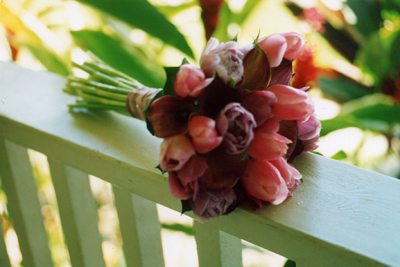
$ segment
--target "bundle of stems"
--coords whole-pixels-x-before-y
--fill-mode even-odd
[[[138,91],[146,87],[131,77],[111,67],[99,59],[95,55],[90,54],[93,60],[85,62],[81,65],[73,62],[73,66],[85,72],[89,75],[87,78],[80,78],[72,75],[68,77],[67,82],[63,91],[69,94],[80,98],[73,104],[67,105],[71,108],[90,108],[112,110],[129,116],[133,115],[126,110],[126,100],[129,93]]]

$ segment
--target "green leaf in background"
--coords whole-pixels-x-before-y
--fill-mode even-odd
[[[361,1],[359,0],[348,0],[346,3],[352,10],[355,14],[357,18],[356,28],[360,33],[364,35],[364,37],[368,37],[372,32],[377,32],[381,26],[383,21],[381,15],[382,7],[380,1],[368,0]]]
[[[345,159],[347,158],[347,154],[342,150],[338,151],[335,155],[331,156],[332,159],[339,160]]]
[[[373,90],[361,84],[360,84],[353,80],[342,75],[333,78],[329,77],[320,76],[318,80],[318,87],[328,96],[332,98],[341,103],[361,97],[362,97],[371,93]]]
[[[164,73],[162,67],[152,62],[144,55],[142,51],[133,45],[124,43],[123,41],[98,31],[81,30],[83,31],[76,31],[71,33],[76,43],[84,50],[89,50],[112,67],[128,75],[137,80],[141,83],[149,87],[161,88],[164,83]]]
[[[184,53],[193,58],[194,56],[192,51],[182,34],[178,31],[174,25],[170,22],[153,6],[147,0],[100,0],[102,1],[94,0],[80,0],[78,1],[87,4],[113,16],[125,22],[146,32],[151,35],[160,39],[164,42],[180,50]]]
[[[47,70],[61,75],[63,76],[67,76],[70,74],[69,70],[65,64],[60,58],[60,57],[53,52],[48,49],[47,50],[45,46],[38,46],[31,44],[26,43],[24,44],[31,52],[41,63]]]
[[[342,114],[350,114],[354,116],[359,119],[384,122],[391,125],[396,124],[400,124],[400,105],[396,105],[393,100],[391,96],[380,94],[372,94],[359,99],[346,103],[342,107]]]
[[[389,65],[390,70],[397,71],[395,72],[399,71],[397,69],[400,65],[400,32],[399,30],[396,34],[396,36],[393,41],[391,46],[390,55],[389,60],[390,58],[390,67]],[[399,73],[394,73],[397,74]]]
[[[390,96],[378,94],[373,94],[346,103],[342,105],[342,112],[336,118],[321,121],[322,124],[321,137],[333,131],[349,127],[356,127],[365,130],[370,130],[382,133],[390,133],[392,129],[396,124],[400,124],[400,105],[395,105]]]
[[[390,59],[387,51],[383,45],[378,31],[374,33],[370,35],[370,36],[360,49],[358,52],[357,57],[356,63],[363,71],[372,75],[375,81],[375,85],[379,84],[379,81],[388,73],[390,65]]]

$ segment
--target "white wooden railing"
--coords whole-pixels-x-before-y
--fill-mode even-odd
[[[69,111],[67,105],[75,100],[61,91],[66,79],[53,74],[28,70],[11,63],[1,62],[0,67],[0,173],[3,188],[7,196],[9,212],[17,234],[25,266],[53,266],[27,150],[31,148],[47,156],[58,203],[62,225],[72,266],[105,266],[103,257],[95,207],[88,180],[88,174],[94,175],[112,184],[120,225],[127,266],[164,266],[156,202],[180,212],[180,202],[172,197],[168,190],[167,179],[156,170],[160,140],[149,135],[143,122],[111,112]],[[265,206],[262,210],[254,212],[246,206],[239,208],[228,216],[222,216],[204,224],[194,222],[194,230],[200,266],[242,266],[241,239],[245,240],[294,260],[298,266],[400,266],[400,180],[365,170],[306,152],[293,163],[303,175],[303,183],[294,191],[294,196],[278,206]],[[0,267],[9,265],[4,242],[0,237]]]

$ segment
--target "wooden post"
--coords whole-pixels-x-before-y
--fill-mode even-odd
[[[26,148],[4,139],[0,137],[0,173],[4,190],[7,196],[8,202],[8,207],[14,228],[17,234],[20,248],[23,258],[24,266],[45,267],[53,265],[47,237],[41,212],[41,207],[38,199],[36,182],[32,172],[32,168],[30,164],[28,153]]]
[[[99,267],[105,266],[101,245],[102,241],[98,228],[98,222],[97,209],[92,194],[87,174],[49,158],[49,165],[56,195],[59,209],[62,226],[69,252],[72,266]]]

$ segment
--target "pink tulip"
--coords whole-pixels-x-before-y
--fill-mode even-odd
[[[169,190],[172,196],[177,199],[185,200],[191,198],[195,189],[198,185],[196,181],[182,185],[180,181],[177,176],[176,172],[168,172],[168,180]]]
[[[314,110],[313,102],[307,93],[302,90],[298,89],[289,86],[277,84],[267,88],[267,90],[274,93],[277,98],[278,102],[272,105],[272,112],[278,120],[302,120],[307,118],[313,114]]]
[[[160,152],[159,163],[161,168],[165,171],[177,171],[181,169],[195,152],[193,145],[188,137],[184,135],[177,135],[165,139],[162,143],[160,148]]]
[[[285,37],[278,33],[277,33],[261,38],[258,41],[258,45],[263,49],[266,54],[271,68],[279,66],[282,60],[287,48],[287,44],[286,39]]]
[[[256,125],[253,115],[245,109],[238,103],[233,102],[225,106],[225,107],[220,113],[220,114],[216,120],[216,126],[219,132],[223,137],[229,153],[234,154],[238,154],[246,150],[254,136],[253,129]]]
[[[253,45],[248,45],[243,47],[239,46],[237,42],[233,41],[230,41],[226,43],[220,43],[216,38],[210,38],[207,44],[202,53],[200,60],[200,65],[207,77],[213,77],[217,73],[220,78],[227,84],[232,84],[234,85],[242,80],[243,72],[243,61],[244,57],[253,47]]]
[[[321,123],[318,119],[314,112],[307,120],[303,121],[298,121],[298,137],[305,146],[303,151],[309,151],[314,150],[319,147],[316,143],[318,142],[321,128]]]
[[[207,168],[206,157],[196,154],[190,158],[188,162],[177,172],[169,172],[169,175],[168,179],[169,183],[169,189],[172,196],[178,199],[188,199],[198,192],[199,188],[198,182],[198,178],[204,174]]]
[[[220,135],[219,137],[215,127],[216,122],[212,119],[204,116],[195,116],[189,121],[188,133],[192,140],[195,149],[197,153],[203,154],[207,153],[215,148],[220,145],[223,139]]]
[[[303,35],[295,32],[286,32],[280,34],[284,37],[285,37],[287,43],[287,47],[285,52],[284,57],[285,58],[289,60],[293,60],[297,59],[304,49],[307,42],[303,39]]]
[[[254,137],[249,147],[248,154],[251,157],[260,161],[271,160],[277,159],[285,155],[287,152],[288,146],[286,145],[292,142],[290,140],[277,133],[279,129],[279,122],[275,119],[268,120],[254,131]]]
[[[287,32],[283,33],[277,33],[258,39],[258,45],[263,49],[267,56],[271,67],[272,68],[279,66],[281,64],[283,57],[291,61],[292,61],[298,57],[305,47],[306,41],[304,41],[302,35],[294,32]]]
[[[287,161],[285,158],[281,157],[280,159],[268,161],[278,170],[282,177],[284,179],[289,190],[293,190],[296,189],[302,176],[291,164],[287,163]]]
[[[243,186],[248,194],[260,200],[269,202],[272,204],[277,205],[283,202],[287,198],[290,193],[286,185],[285,181],[282,177],[278,169],[274,165],[267,161],[250,160],[248,163],[245,175],[241,180]]]
[[[179,70],[175,78],[174,85],[174,90],[178,96],[182,98],[186,98],[187,96],[196,97],[200,95],[202,91],[211,81],[211,79],[206,79],[204,72],[200,69],[194,66],[187,64],[183,64],[185,65],[180,66]]]

